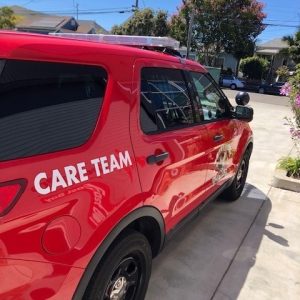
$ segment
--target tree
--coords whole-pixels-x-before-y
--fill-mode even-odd
[[[13,10],[8,7],[1,7],[0,10],[0,29],[11,29],[15,27],[16,18],[15,18]]]
[[[287,36],[283,37],[283,40],[287,42],[289,46],[287,50],[288,53],[292,58],[296,64],[300,63],[300,30],[293,36]]]
[[[225,51],[234,55],[238,60],[243,57],[253,54],[255,41],[256,37],[263,31],[264,27],[262,21],[266,16],[262,11],[264,5],[256,0],[183,0],[182,5],[178,10],[178,13],[172,17],[170,22],[171,26],[171,35],[185,45],[187,40],[187,29],[192,11],[195,16],[194,20],[192,44],[195,49],[203,53],[206,64],[214,65],[216,56],[220,51]]]
[[[151,9],[147,8],[148,9],[139,10],[135,11],[132,17],[123,24],[119,26],[116,25],[112,27],[111,34],[131,35],[135,35],[158,36],[165,36],[169,34],[169,26],[167,20],[167,12],[160,10],[156,12]]]
[[[265,59],[261,58],[257,56],[252,56],[254,57],[248,57],[241,60],[240,67],[243,73],[250,79],[261,79],[263,75],[267,70],[269,66],[269,62]]]

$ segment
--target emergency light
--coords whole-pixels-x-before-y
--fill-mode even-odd
[[[114,44],[131,46],[148,47],[161,47],[173,49],[179,50],[180,42],[172,38],[168,37],[163,37],[141,36],[120,35],[98,34],[89,34],[67,33],[48,33],[51,35],[68,38],[81,40],[85,40],[99,42],[109,44]]]

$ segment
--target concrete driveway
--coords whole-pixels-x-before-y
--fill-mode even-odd
[[[154,260],[152,275],[146,299],[151,300],[157,299],[172,300],[192,300],[257,299],[300,299],[300,199],[299,194],[271,188],[270,184],[275,166],[279,157],[287,155],[292,147],[287,128],[283,125],[285,116],[290,114],[287,105],[287,98],[275,96],[253,94],[251,105],[255,111],[255,115],[252,125],[255,137],[253,154],[251,160],[247,184],[243,194],[238,202],[230,203],[217,200],[205,207],[197,218],[186,226],[169,242],[163,252]],[[231,100],[236,92],[228,90],[227,95]]]

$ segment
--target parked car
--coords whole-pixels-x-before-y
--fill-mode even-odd
[[[218,196],[231,201],[238,199],[244,188],[253,144],[252,132],[248,124],[252,120],[253,110],[245,105],[250,101],[248,93],[239,93],[236,98],[237,106],[233,107],[205,69],[197,63],[154,51],[136,48],[139,37],[132,47],[14,32],[0,32],[0,170],[0,272],[1,276],[0,299],[61,299],[88,300],[121,299],[142,300],[145,296],[151,271],[151,259],[158,255],[168,237],[207,202]],[[145,42],[153,43],[150,36]],[[88,35],[89,40],[93,40],[94,35]]]
[[[258,91],[258,92],[262,94],[266,93],[267,94],[271,94],[280,95],[280,91],[282,87],[285,83],[286,82],[274,82],[276,83],[268,84],[263,84],[259,86]]]
[[[245,88],[243,87],[245,86],[244,82],[240,81],[239,79],[232,75],[222,75],[220,78],[220,84],[225,87],[229,87],[234,90],[238,88],[239,89]]]

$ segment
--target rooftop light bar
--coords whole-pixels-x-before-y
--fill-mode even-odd
[[[99,42],[109,44],[127,45],[132,46],[137,46],[160,47],[164,47],[174,49],[179,49],[180,44],[179,41],[169,37],[163,37],[141,36],[118,35],[98,34],[88,34],[66,33],[50,33],[51,35],[68,38],[81,40],[85,40]]]

